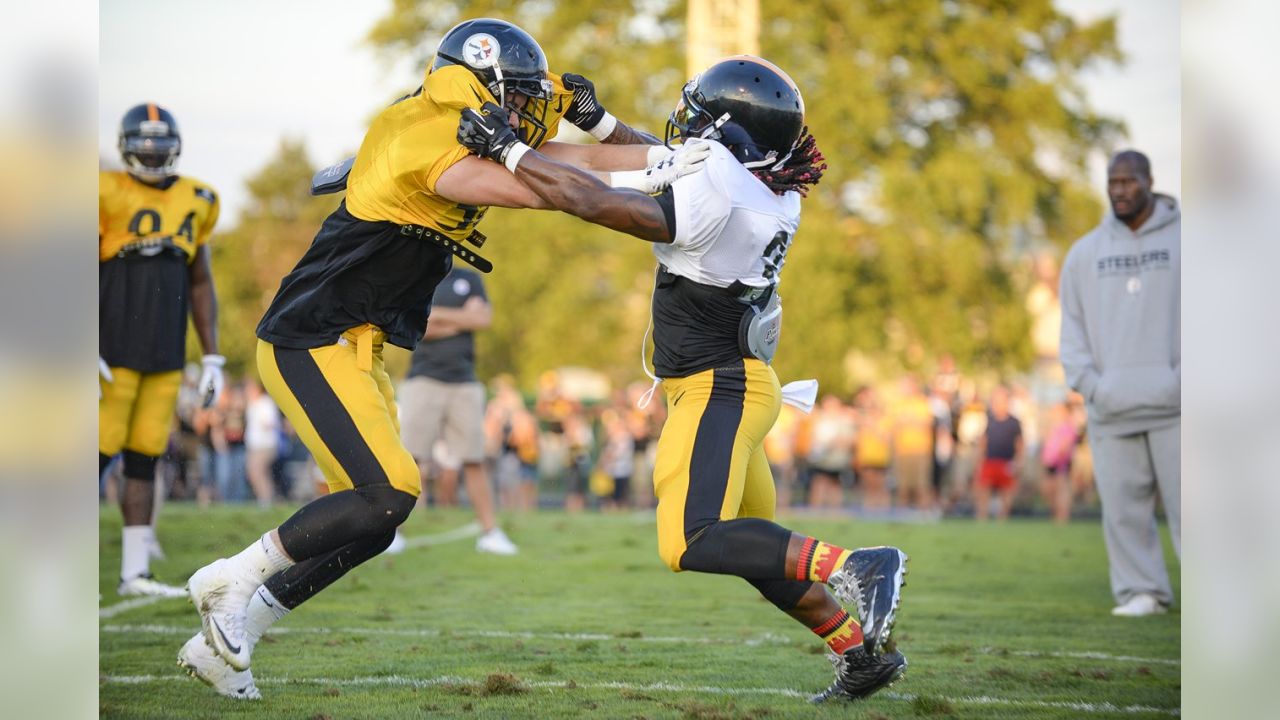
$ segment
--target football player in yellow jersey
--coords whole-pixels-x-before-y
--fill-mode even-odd
[[[204,354],[200,386],[206,406],[221,392],[223,357],[218,354],[215,295],[207,242],[220,213],[217,195],[208,185],[174,173],[182,142],[172,113],[150,102],[132,108],[122,117],[118,145],[126,170],[100,172],[99,189],[100,394],[99,413],[100,473],[123,450],[124,485],[119,496],[124,521],[120,595],[183,596],[182,589],[155,582],[149,571],[149,550],[154,541],[151,519],[153,509],[155,465],[167,444],[184,365],[188,311],[192,316]]]
[[[890,639],[906,571],[906,554],[894,547],[848,549],[797,533],[775,523],[776,495],[762,440],[777,418],[783,398],[804,406],[804,385],[782,388],[771,366],[781,326],[780,275],[800,218],[801,198],[821,177],[826,166],[804,124],[804,104],[799,90],[785,72],[762,58],[743,55],[720,60],[688,83],[668,123],[666,139],[682,138],[682,147],[709,142],[712,151],[699,172],[682,177],[656,195],[614,189],[522,142],[506,125],[501,107],[463,110],[457,137],[472,152],[501,164],[550,205],[581,218],[651,241],[659,263],[652,305],[655,380],[664,386],[670,410],[658,443],[654,474],[659,554],[671,569],[742,577],[778,608],[810,629],[827,644],[837,677],[814,701],[864,698],[902,677],[908,662]]]
[[[420,89],[383,110],[374,120],[354,160],[318,176],[346,189],[345,201],[327,218],[307,252],[287,276],[258,327],[258,367],[261,379],[324,473],[332,492],[310,503],[240,553],[201,568],[188,581],[188,591],[201,616],[203,630],[180,650],[179,663],[226,694],[227,678],[246,679],[253,647],[267,626],[359,564],[385,550],[420,494],[418,467],[400,439],[394,392],[381,357],[384,342],[412,349],[424,335],[434,290],[458,257],[487,272],[489,264],[463,243],[479,246],[484,239],[474,230],[488,207],[545,208],[549,206],[502,167],[472,155],[455,139],[462,110],[492,102],[501,107],[509,127],[530,145],[618,185],[652,191],[695,169],[706,153],[669,150],[657,143],[615,120],[599,106],[590,83],[577,76],[550,75],[542,49],[525,31],[505,21],[482,19],[463,22],[445,34]],[[561,117],[608,143],[585,146],[549,142]],[[227,663],[216,667],[202,661],[205,643]]]

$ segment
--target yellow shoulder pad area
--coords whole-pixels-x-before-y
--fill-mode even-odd
[[[460,110],[466,107],[477,109],[486,102],[497,102],[491,93],[469,70],[457,65],[448,65],[427,73],[423,83],[424,91],[434,103],[443,107]]]

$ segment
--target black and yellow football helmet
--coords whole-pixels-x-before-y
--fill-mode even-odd
[[[498,19],[482,18],[465,21],[448,31],[442,39],[432,65],[433,71],[447,65],[457,65],[468,69],[488,88],[497,102],[505,109],[516,114],[520,120],[518,132],[521,141],[537,149],[544,141],[548,131],[546,121],[552,96],[552,83],[547,79],[548,65],[544,52],[532,36],[514,24]]]
[[[145,103],[136,106],[127,111],[121,121],[119,132],[118,148],[128,173],[143,182],[158,183],[175,174],[178,159],[181,152],[181,138],[175,118],[170,111],[154,103]]]
[[[789,76],[774,64],[756,56],[740,55],[721,60],[684,85],[681,99],[666,124],[665,143],[669,146],[674,139],[696,137],[716,140],[728,147],[745,166],[752,169],[779,165],[787,160],[801,134],[805,114],[804,103],[799,90]]]

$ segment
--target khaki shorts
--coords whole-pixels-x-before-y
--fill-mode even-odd
[[[907,454],[894,457],[894,473],[898,488],[902,490],[924,490],[929,486],[932,469],[932,457],[928,454]]]
[[[485,457],[485,444],[483,422],[485,391],[480,382],[448,383],[421,376],[406,379],[399,388],[399,404],[401,408],[401,432],[404,445],[419,463],[433,458],[433,447],[437,440],[442,440],[446,449],[445,455],[453,461],[465,464],[482,462]]]

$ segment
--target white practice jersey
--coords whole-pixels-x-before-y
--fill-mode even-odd
[[[654,252],[660,262],[672,273],[705,285],[728,287],[736,281],[756,288],[775,285],[789,245],[799,224],[801,195],[794,191],[778,196],[760,181],[720,143],[711,141],[712,152],[703,170],[680,178],[671,187],[674,200],[676,233],[672,244],[654,244]]]
[[[653,303],[654,368],[658,377],[683,377],[709,369],[729,367],[747,357],[759,357],[747,323],[764,309],[761,304],[778,298],[767,292],[752,292],[752,288],[766,290],[777,285],[785,256],[800,220],[800,194],[791,191],[779,196],[762,183],[722,145],[712,141],[712,151],[703,170],[676,180],[663,202],[674,208],[675,230],[673,243],[653,245],[661,266],[657,274]],[[777,324],[762,336],[765,343],[776,342]]]

